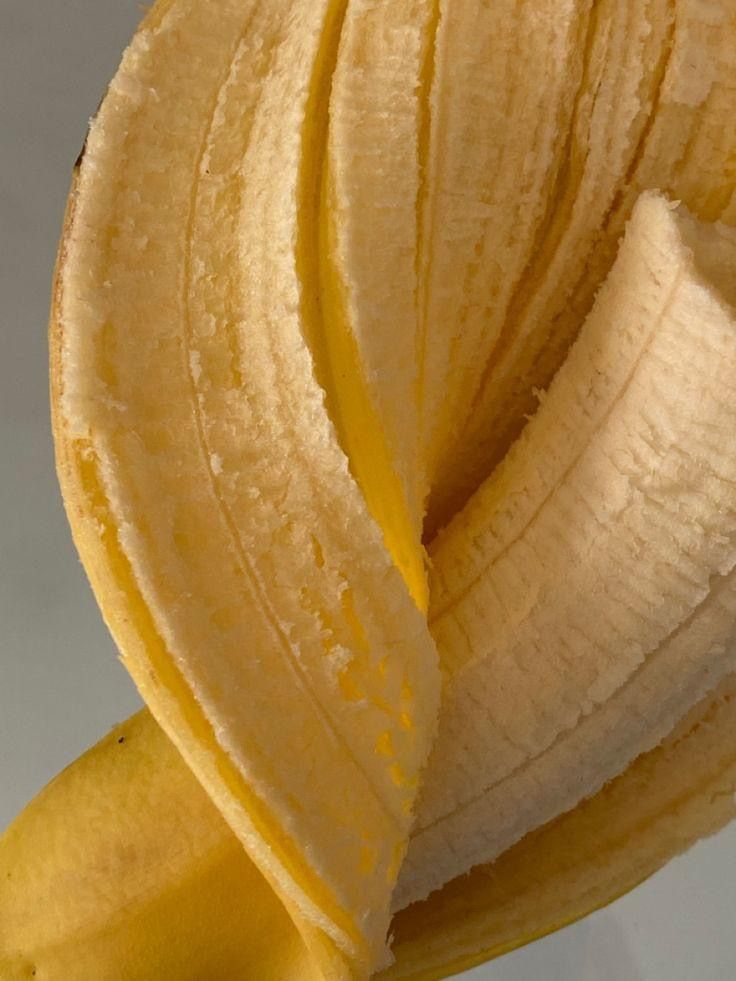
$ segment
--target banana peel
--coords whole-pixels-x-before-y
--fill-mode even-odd
[[[660,181],[709,218],[732,216],[732,15],[719,3],[539,4],[527,69],[509,53],[528,36],[527,12],[501,3],[474,25],[469,5],[276,2],[217,0],[217,16],[192,0],[161,0],[143,23],[95,120],[72,191],[52,311],[52,397],[60,479],[77,546],[127,667],[180,757],[144,714],[53,784],[3,838],[5,931],[0,947],[8,971],[33,971],[42,960],[60,976],[144,976],[364,977],[389,962],[385,940],[392,908],[394,977],[437,977],[521,944],[613,898],[730,815],[729,735],[732,610],[729,387],[733,335],[733,234],[723,226],[707,227],[638,190]],[[468,202],[436,187],[486,182],[499,143],[442,142],[467,115],[489,65],[533,123],[505,135],[509,184],[450,250]],[[602,559],[581,574],[574,540],[555,555],[538,531],[569,487],[580,437],[587,476],[576,513],[592,519]],[[487,334],[472,298],[497,263],[485,249],[492,226],[513,241],[526,305]],[[625,474],[638,493],[618,526],[605,498],[611,454],[619,476],[624,442],[585,428],[596,415],[645,436]],[[536,415],[499,468],[476,490],[481,475],[522,418],[528,392],[565,361]],[[703,413],[687,418],[661,362],[686,351]],[[648,575],[625,536],[638,526],[670,542]],[[507,206],[516,175],[541,139],[521,226]],[[627,238],[574,348],[567,354],[632,208]],[[600,611],[611,653],[575,626],[575,611]],[[468,502],[431,549],[429,574],[421,536],[426,493],[431,530]],[[44,825],[54,828],[53,860],[39,869],[31,847]],[[587,778],[570,781],[569,747],[599,759]],[[75,826],[94,828],[95,862],[81,865]],[[524,265],[530,249],[535,263],[559,262],[568,279],[548,280]],[[239,860],[223,880],[233,907],[224,916],[220,872],[237,840]],[[141,852],[131,852],[128,800],[136,800]],[[466,346],[440,331],[457,306]],[[527,573],[496,560],[513,552],[536,556]],[[632,563],[635,602],[616,569],[621,556]],[[121,820],[94,805],[90,784],[102,788]],[[444,674],[439,733],[420,789],[420,775],[434,740],[440,681]],[[577,660],[557,671],[554,650],[577,648]],[[374,171],[376,135],[388,149],[385,171]],[[633,383],[612,376],[631,354]],[[607,126],[616,151],[600,156],[600,137]],[[58,891],[67,880],[74,900],[61,912]],[[529,768],[535,791],[528,806],[522,779]],[[533,658],[535,630],[551,647]],[[38,918],[28,914],[41,892],[48,897]],[[538,468],[546,450],[553,451],[550,475]],[[560,137],[570,127],[589,151]],[[591,846],[570,855],[569,835]],[[508,592],[496,615],[482,609]],[[385,101],[366,99],[361,79]],[[547,55],[559,72],[546,84]]]
[[[642,778],[636,776],[645,767],[647,786],[660,786],[648,768],[652,760],[670,759],[669,741],[648,756],[642,757],[627,770],[623,780],[631,781],[631,785],[636,788],[624,802],[620,811],[636,824],[643,822],[650,834],[650,811],[639,812],[632,798],[649,808],[662,806],[650,836],[642,843],[640,852],[631,846],[631,838],[620,839],[628,843],[613,855],[600,846],[595,836],[588,853],[581,844],[588,831],[575,832],[575,854],[589,854],[589,862],[597,861],[595,877],[590,869],[584,870],[589,889],[591,878],[600,883],[600,890],[593,889],[590,897],[587,893],[582,898],[572,886],[562,894],[554,892],[557,875],[584,874],[576,865],[572,874],[566,866],[572,859],[561,839],[545,837],[555,824],[545,830],[540,853],[531,852],[526,860],[531,867],[542,866],[541,854],[549,858],[553,868],[534,877],[532,889],[522,875],[522,885],[516,885],[516,877],[521,875],[512,860],[513,855],[527,855],[528,844],[536,840],[536,831],[493,864],[477,866],[470,876],[461,877],[434,894],[425,903],[415,903],[394,917],[394,955],[398,958],[394,972],[413,971],[416,958],[428,957],[430,949],[436,962],[426,970],[445,972],[457,965],[474,962],[529,940],[591,909],[603,904],[655,869],[680,847],[704,833],[700,823],[702,802],[696,792],[693,812],[698,817],[693,827],[699,831],[684,832],[679,816],[673,816],[670,796],[665,805],[656,797],[653,800],[642,793]],[[614,363],[622,379],[628,379],[628,363],[636,363],[640,372],[648,365],[638,348],[644,343],[649,348],[646,332],[640,334],[625,299],[631,294],[628,288],[643,277],[650,276],[649,295],[655,311],[658,311],[658,297],[667,297],[670,309],[678,303],[673,303],[673,282],[687,284],[695,276],[699,290],[695,299],[701,303],[687,310],[690,316],[700,315],[704,323],[708,321],[707,311],[702,305],[719,302],[707,280],[708,275],[727,289],[732,264],[729,251],[733,234],[728,229],[710,229],[699,225],[682,212],[675,213],[670,206],[654,195],[641,201],[616,265],[617,278],[610,280],[599,301],[602,313],[598,317],[593,313],[566,367],[545,399],[527,433],[496,478],[503,487],[502,500],[520,500],[519,488],[534,486],[525,469],[519,477],[510,476],[517,464],[525,468],[525,462],[539,458],[528,446],[538,438],[545,445],[554,447],[556,439],[561,446],[570,443],[570,449],[575,450],[575,440],[585,442],[589,439],[586,427],[594,431],[600,417],[610,417],[610,404],[621,401],[616,376],[605,378],[600,370],[602,363]],[[458,516],[457,528],[451,527],[433,550],[433,578],[438,603],[447,606],[454,585],[464,599],[468,572],[458,568],[458,559],[469,554],[465,540],[469,534],[478,541],[482,537],[482,525],[477,520],[487,521],[489,516],[500,513],[483,502],[483,495],[497,494],[494,483],[489,483],[474,503],[474,509]],[[587,828],[586,817],[591,808],[608,831],[616,827],[616,808],[610,802],[619,799],[609,787],[559,820],[566,836],[572,834],[569,826]],[[452,632],[434,629],[449,677],[445,685],[462,676],[466,651],[453,640]],[[468,769],[461,757],[454,765],[445,760],[430,768],[424,791],[443,790],[452,785],[451,773]],[[728,378],[728,363],[723,352],[709,347],[708,353],[716,357],[716,362],[707,376],[704,372],[696,373],[697,379],[704,376],[712,388],[719,370]],[[585,409],[586,417],[577,420],[573,412],[560,412],[558,402],[570,399],[570,392],[586,392],[580,404]],[[730,704],[730,694],[704,699],[691,718],[699,718],[698,711],[710,717],[710,713]],[[513,920],[500,897],[516,896],[518,889],[525,890],[521,903],[526,919]],[[662,313],[645,310],[641,315],[644,324],[656,327],[668,341],[669,335],[663,325]],[[583,362],[590,364],[596,376],[601,403],[596,407],[591,399],[592,386],[587,383]],[[257,959],[255,950],[250,953],[248,963],[254,976],[268,977],[268,962]],[[411,849],[422,855],[422,804],[414,843],[411,845],[408,870],[416,860]],[[693,748],[692,734],[704,730],[700,722],[685,730],[690,734],[683,742],[680,731],[673,737],[677,746]],[[496,883],[499,868],[505,868],[508,861],[512,870],[510,879],[501,878],[498,892],[488,893],[488,882]],[[425,914],[417,911],[432,911],[431,927],[415,937],[417,918]],[[461,945],[454,932],[462,930],[472,921],[477,925],[472,941],[464,940]],[[674,841],[664,844],[659,829],[667,821],[677,829]],[[404,928],[408,931],[410,954],[405,969],[400,952]],[[606,731],[600,748],[589,738],[586,740],[594,755],[605,750],[606,741],[612,742],[610,731]],[[457,744],[450,739],[443,742],[442,730],[434,753],[456,749]],[[293,931],[289,942],[284,942],[288,950],[293,946],[304,957],[304,944]],[[623,334],[627,347],[616,340],[616,328],[608,325],[618,320],[629,332]],[[426,858],[418,860],[425,867],[442,868],[441,855],[432,855],[429,864]],[[518,631],[520,623],[504,633],[501,616],[495,623],[501,639]],[[554,450],[556,465],[562,472],[567,466],[563,449]],[[709,771],[713,779],[730,779],[728,767]],[[456,919],[446,912],[445,899],[449,895],[457,906]],[[136,740],[129,745],[151,738],[150,725],[136,736]],[[727,605],[724,626],[727,636],[732,628],[732,616]],[[673,313],[672,320],[675,330],[690,321]],[[154,822],[149,832],[152,839],[162,841],[161,831]],[[474,643],[473,658],[483,660],[483,644]],[[712,684],[716,661],[708,660],[708,684]],[[267,906],[284,911],[275,894]],[[301,976],[306,976],[308,961],[297,961]],[[473,706],[467,700],[459,705],[466,717]],[[670,791],[675,785],[670,772],[663,782]],[[587,608],[594,601],[594,594],[577,604]],[[283,935],[283,921],[273,928],[272,935]],[[549,906],[540,900],[546,889],[550,890]],[[683,687],[688,698],[697,687],[689,684]],[[729,740],[727,735],[717,743],[727,751]],[[705,821],[713,820],[712,830],[719,826],[710,810]],[[695,471],[702,474],[704,462],[695,460]],[[617,346],[618,357],[609,358],[612,343]],[[151,806],[140,807],[153,817],[157,809]],[[545,478],[553,483],[558,480],[553,469]],[[484,578],[471,570],[475,581],[483,586]],[[477,625],[483,633],[493,633],[487,624]],[[609,879],[601,877],[600,865],[607,867]],[[497,539],[493,546],[503,551],[503,538]],[[726,337],[730,314],[727,308],[722,308],[726,319]],[[484,780],[483,767],[476,767],[476,776]],[[469,623],[461,636],[468,637],[473,623]],[[575,912],[564,913],[567,901]],[[451,544],[454,534],[460,538],[460,544]],[[496,936],[503,923],[503,940]],[[402,897],[405,884],[400,884],[398,896]],[[708,800],[714,799],[709,781]],[[477,554],[493,555],[493,548]],[[264,906],[262,889],[259,893],[259,902]],[[494,924],[492,931],[487,925],[490,917]],[[661,688],[652,688],[658,699]],[[494,703],[492,697],[485,704],[487,708]],[[727,666],[730,663],[728,655],[722,661]],[[693,358],[683,359],[690,367]],[[550,600],[556,606],[560,602],[554,597]],[[477,678],[472,681],[472,687],[477,689]],[[680,250],[679,260],[672,250]],[[497,753],[502,741],[496,740]],[[687,246],[682,236],[692,242]],[[567,684],[572,684],[568,671]],[[693,255],[700,261],[697,267]],[[625,730],[631,733],[630,723]],[[414,976],[412,973],[395,976]],[[655,487],[648,487],[651,495]],[[107,745],[115,748],[112,740]],[[686,770],[681,771],[684,781]]]
[[[315,293],[301,279],[318,234],[317,209],[310,206],[317,182],[311,108],[331,70],[344,4],[219,4],[215,25],[201,3],[177,0],[144,25],[129,50],[92,127],[77,178],[60,262],[52,331],[55,426],[61,480],[77,542],[108,623],[144,698],[299,922],[329,974],[363,974],[383,956],[392,890],[406,845],[419,769],[427,758],[440,684],[433,641],[352,476],[325,407],[305,338],[319,328]],[[293,197],[280,184],[264,195],[276,155]],[[97,180],[108,168],[125,173],[127,182]],[[272,115],[286,103],[293,109],[276,130]],[[218,656],[212,659],[207,635],[218,634]],[[236,261],[225,232],[242,242]],[[166,220],[157,209],[166,184]],[[304,208],[283,207],[303,194]],[[301,788],[290,778],[298,759]]]
[[[290,916],[247,855],[179,754],[147,710],[126,721],[52,782],[4,835],[0,933],[0,976],[9,981],[34,976],[74,981],[143,978],[310,978],[320,977]]]
[[[145,710],[118,727],[60,775],[26,809],[0,840],[0,973],[10,981],[35,975],[73,980],[126,981],[151,977],[221,981],[233,978],[294,981],[320,976],[291,918],[151,715]],[[392,924],[394,962],[381,979],[439,979],[502,954],[577,919],[617,898],[702,837],[716,832],[736,815],[736,680],[731,676],[689,713],[662,745],[640,758],[621,776],[572,812],[535,831],[491,865],[481,867],[394,916]]]
[[[574,807],[662,739],[693,704],[736,668],[733,638],[736,607],[736,384],[736,229],[701,222],[656,194],[646,193],[638,200],[614,265],[577,340],[534,415],[502,463],[430,548],[433,564],[429,620],[446,675],[438,733],[423,782],[411,844],[394,897],[394,909],[419,898],[478,863],[490,861],[533,828]]]

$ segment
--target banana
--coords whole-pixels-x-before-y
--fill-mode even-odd
[[[656,746],[693,704],[736,667],[736,288],[736,228],[703,225],[656,194],[644,194],[637,204],[614,267],[576,343],[533,418],[499,468],[435,542],[430,622],[447,675],[439,731],[423,786],[413,837],[394,900],[397,909],[424,896],[477,863],[490,861],[528,832],[587,798],[642,753]]]
[[[149,706],[69,770],[26,811],[0,842],[0,968],[10,976],[141,978],[148,976],[290,978],[438,977],[527,941],[609,900],[733,814],[736,591],[736,235],[735,14],[728,0],[576,0],[481,4],[440,0],[160,0],[143,23],[93,123],[73,185],[57,271],[51,322],[52,398],[59,476],[76,543],[124,661]],[[43,865],[35,854],[43,828],[52,834]]]
[[[732,110],[736,93],[736,65],[732,55],[736,39],[736,11],[729,0],[703,4],[696,0],[604,0],[594,5],[584,49],[585,63],[564,155],[549,177],[548,215],[521,261],[506,258],[504,236],[490,238],[493,258],[506,285],[484,317],[494,346],[483,358],[482,376],[466,400],[463,421],[434,471],[429,521],[432,528],[440,528],[498,463],[534,406],[534,390],[546,388],[569,348],[615,258],[617,242],[640,192],[657,188],[682,201],[701,218],[712,222],[733,213],[736,185],[736,118]],[[453,300],[459,309],[476,301],[462,293]],[[526,216],[523,211],[519,230],[511,223],[511,234],[524,237]],[[446,283],[458,283],[459,273],[450,266]],[[516,179],[519,165],[511,158],[511,180]],[[443,268],[436,275],[445,283]]]
[[[391,892],[406,846],[418,776],[433,734],[440,685],[433,642],[350,471],[315,377],[308,340],[319,330],[318,281],[308,278],[319,236],[313,111],[332,72],[344,3],[216,3],[176,0],[156,9],[134,40],[92,128],[74,189],[60,267],[52,330],[55,419],[60,475],[78,548],[126,665],[150,707],[294,917],[329,975],[366,974],[384,955]]]
[[[35,976],[72,981],[128,981],[155,977],[225,981],[234,977],[264,981],[307,981],[315,975],[312,961],[291,919],[169,741],[145,710],[121,725],[54,780],[0,839],[0,974],[9,981]],[[690,712],[661,746],[636,761],[625,773],[573,811],[526,837],[491,866],[482,866],[396,915],[392,922],[394,965],[378,976],[382,980],[440,978],[503,953],[582,916],[633,887],[675,855],[736,816],[736,676],[731,676]]]

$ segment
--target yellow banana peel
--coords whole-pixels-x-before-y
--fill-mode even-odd
[[[143,711],[118,727],[56,778],[5,833],[0,850],[0,972],[11,981],[32,975],[76,981],[159,977],[299,981],[318,976],[297,930],[276,897],[150,714]],[[640,758],[622,775],[578,808],[528,836],[492,865],[480,867],[394,917],[392,927],[395,962],[381,978],[441,978],[508,951],[575,920],[618,897],[703,836],[714,833],[734,816],[736,781],[736,689],[732,676],[690,712],[661,746]]]
[[[104,616],[149,710],[126,722],[53,782],[0,839],[0,971],[5,978],[140,979],[440,978],[529,941],[607,903],[732,816],[736,765],[736,289],[736,13],[728,0],[577,0],[487,4],[440,0],[159,0],[144,20],[94,121],[73,183],[57,269],[51,321],[52,406],[59,476],[74,538]]]

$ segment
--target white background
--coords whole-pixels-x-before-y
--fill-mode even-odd
[[[71,168],[83,140],[88,116],[93,113],[141,12],[134,0],[0,0],[0,461],[0,831],[48,779],[139,705],[139,698],[118,662],[72,548],[55,483],[48,421],[46,323],[53,260]],[[467,974],[467,978],[497,981],[731,981],[736,978],[736,826],[700,846],[614,905],[551,937]]]

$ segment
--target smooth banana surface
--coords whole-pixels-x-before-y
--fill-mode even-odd
[[[736,11],[729,0],[577,0],[479,4],[463,0],[159,0],[143,22],[93,123],[69,199],[51,313],[52,398],[59,476],[74,536],[104,616],[150,712],[134,718],[51,785],[0,840],[0,967],[11,978],[42,970],[48,978],[291,978],[440,977],[525,942],[606,903],[733,814],[736,584]]]
[[[0,977],[9,981],[32,977],[77,981],[122,981],[129,978],[214,979],[251,978],[318,979],[316,970],[290,917],[150,713],[145,710],[118,727],[50,784],[3,836],[0,888]]]

